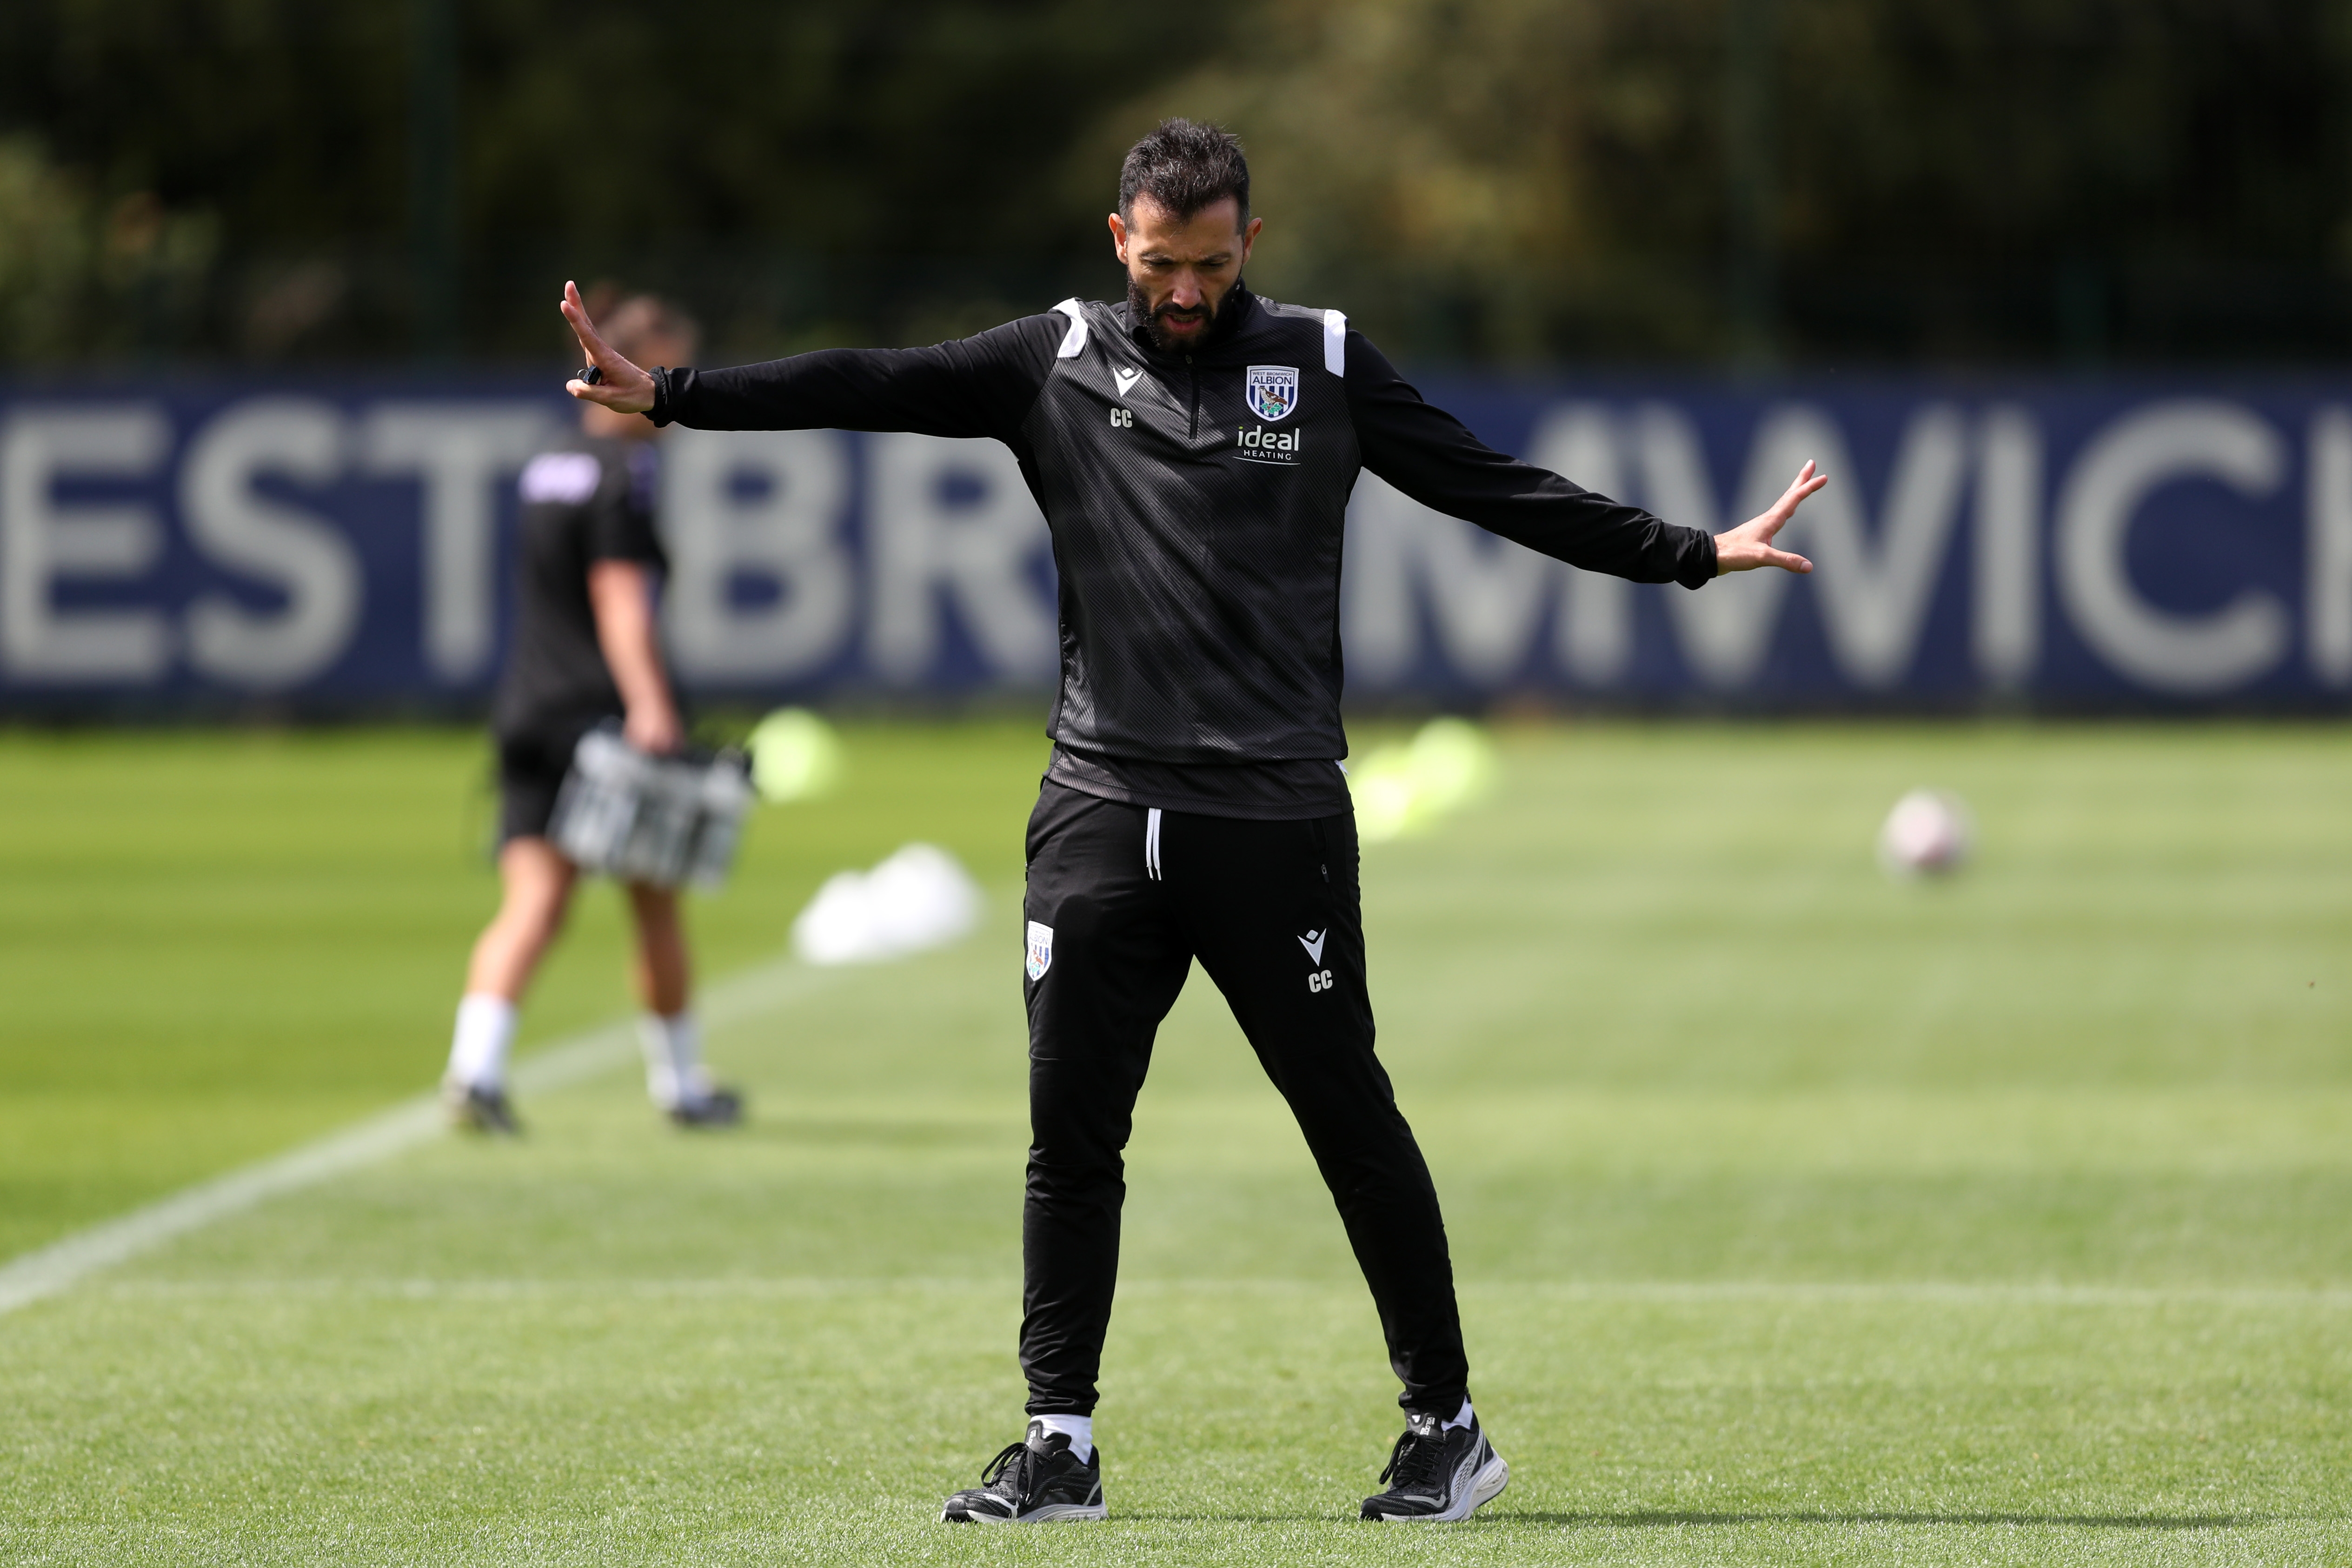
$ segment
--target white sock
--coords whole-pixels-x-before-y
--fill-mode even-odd
[[[1452,1418],[1443,1424],[1442,1430],[1458,1427],[1466,1428],[1473,1425],[1475,1416],[1470,1400],[1465,1396],[1458,1413]]]
[[[1068,1437],[1072,1453],[1082,1462],[1090,1461],[1094,1451],[1091,1416],[1062,1414],[1034,1415],[1031,1418],[1045,1435],[1061,1434]]]
[[[497,1091],[504,1087],[508,1059],[516,1029],[517,1011],[513,1002],[491,994],[467,994],[458,1005],[447,1071],[449,1078],[475,1088]]]
[[[675,1109],[684,1100],[703,1099],[711,1091],[708,1075],[699,1061],[699,1031],[694,1015],[689,1010],[667,1017],[649,1013],[639,1015],[638,1032],[646,1071],[646,1091],[658,1108],[667,1110]]]

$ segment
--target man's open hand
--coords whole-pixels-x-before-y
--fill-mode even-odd
[[[566,389],[573,397],[624,413],[646,413],[654,407],[654,382],[647,373],[611,349],[597,331],[585,310],[575,283],[567,280],[560,308],[578,340],[586,362],[602,372],[602,382],[593,384],[575,378],[567,383]]]
[[[1804,557],[1771,547],[1771,542],[1794,513],[1801,503],[1828,483],[1828,476],[1816,474],[1814,463],[1808,460],[1790,485],[1768,510],[1745,523],[1715,537],[1719,575],[1770,565],[1801,574],[1811,572],[1811,563]]]

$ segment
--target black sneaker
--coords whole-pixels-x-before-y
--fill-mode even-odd
[[[985,1523],[1104,1520],[1107,1516],[1101,1478],[1099,1448],[1085,1462],[1074,1457],[1067,1435],[1045,1433],[1039,1422],[1031,1422],[1025,1440],[1006,1447],[982,1471],[982,1487],[953,1493],[944,1503],[941,1521]]]
[[[1508,1467],[1486,1440],[1474,1415],[1468,1427],[1444,1428],[1437,1415],[1409,1412],[1406,1430],[1397,1441],[1381,1480],[1394,1482],[1388,1490],[1362,1501],[1360,1518],[1393,1521],[1459,1521],[1500,1493],[1508,1482]]]
[[[693,1099],[682,1100],[668,1110],[667,1116],[677,1125],[683,1128],[713,1128],[734,1126],[742,1120],[744,1107],[741,1095],[731,1088],[715,1088]]]
[[[440,1089],[443,1110],[452,1127],[489,1135],[515,1136],[522,1131],[504,1089],[481,1087],[446,1078]]]

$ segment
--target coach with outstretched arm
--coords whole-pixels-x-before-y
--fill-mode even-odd
[[[731,370],[640,369],[603,342],[568,285],[563,308],[595,373],[570,384],[573,396],[668,424],[719,429],[845,428],[1000,439],[1011,448],[1050,526],[1059,575],[1061,680],[1048,729],[1055,746],[1027,832],[1026,963],[1033,1130],[1024,1218],[1026,1434],[945,1505],[944,1519],[984,1522],[1104,1518],[1101,1465],[1090,1428],[1117,1270],[1124,1148],[1157,1029],[1197,958],[1218,987],[1307,1139],[1375,1300],[1407,1420],[1364,1519],[1460,1520],[1502,1489],[1509,1473],[1475,1416],[1446,1239],[1433,1183],[1376,1055],[1360,918],[1356,832],[1344,773],[1339,598],[1345,507],[1360,469],[1426,504],[1578,567],[1696,589],[1726,571],[1811,566],[1770,542],[1801,500],[1826,481],[1808,466],[1769,511],[1717,537],[1674,525],[1491,450],[1421,397],[1340,314],[1256,297],[1240,278],[1258,233],[1240,142],[1214,127],[1171,120],[1129,152],[1109,226],[1129,285],[1122,303],[1078,302],[926,350],[820,352]]]

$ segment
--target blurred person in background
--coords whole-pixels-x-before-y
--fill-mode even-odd
[[[582,405],[579,432],[533,458],[521,472],[515,633],[495,696],[492,724],[499,766],[500,908],[474,945],[443,1085],[444,1104],[454,1124],[496,1134],[520,1130],[507,1089],[507,1070],[520,998],[563,921],[580,873],[547,837],[556,798],[583,734],[616,719],[629,744],[649,754],[674,753],[685,742],[680,713],[658,644],[656,604],[666,561],[655,524],[656,426],[591,403]],[[698,1026],[689,1005],[690,966],[677,889],[633,882],[625,888],[635,931],[635,975],[648,1090],[656,1106],[682,1127],[728,1125],[740,1119],[740,1097],[713,1084],[699,1059]],[[698,331],[689,320],[657,299],[641,295],[623,301],[603,318],[602,331],[635,357],[675,363],[691,357]]]

